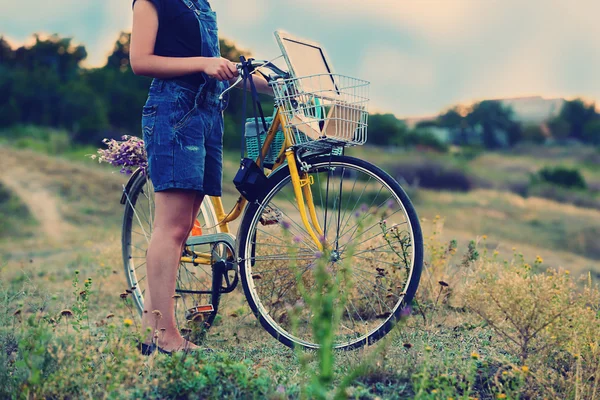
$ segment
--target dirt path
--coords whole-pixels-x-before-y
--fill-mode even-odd
[[[5,148],[0,148],[0,182],[20,198],[40,225],[40,230],[50,239],[59,241],[64,238],[66,233],[72,230],[72,226],[63,220],[59,211],[59,199],[45,187],[45,182],[48,182],[49,176],[35,166],[34,162],[29,161],[24,153],[16,153]]]

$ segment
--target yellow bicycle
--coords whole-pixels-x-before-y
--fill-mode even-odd
[[[396,181],[381,169],[363,160],[343,155],[343,148],[365,143],[367,134],[368,82],[333,74],[294,77],[266,61],[248,60],[239,68],[245,80],[259,69],[271,71],[267,77],[275,93],[275,115],[267,121],[267,129],[261,129],[261,118],[246,132],[249,156],[257,160],[253,167],[261,173],[245,182],[242,196],[230,212],[226,212],[219,197],[212,197],[203,203],[198,218],[181,259],[176,288],[176,318],[183,333],[195,329],[194,341],[201,340],[218,313],[220,296],[233,291],[240,280],[250,307],[264,328],[281,343],[291,347],[319,348],[313,336],[311,309],[294,307],[303,302],[297,279],[310,290],[315,262],[327,262],[327,271],[334,276],[343,264],[349,269],[351,279],[340,284],[346,299],[334,339],[335,349],[351,349],[373,343],[390,331],[405,307],[411,303],[419,283],[423,257],[423,240],[417,215],[407,195]],[[122,248],[125,271],[135,305],[142,313],[146,273],[145,256],[153,225],[154,200],[152,184],[139,169],[126,185],[121,201],[125,206],[122,235]],[[229,223],[242,217],[236,236],[230,232]],[[267,175],[261,177],[263,167]]]

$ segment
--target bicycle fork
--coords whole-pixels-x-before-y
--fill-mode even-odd
[[[303,224],[309,234],[320,251],[323,251],[323,244],[325,240],[323,231],[318,221],[312,194],[311,186],[315,181],[305,172],[299,173],[294,152],[292,149],[287,149],[285,154],[289,169],[293,188]],[[306,209],[308,207],[308,215]],[[310,222],[308,217],[310,214]]]

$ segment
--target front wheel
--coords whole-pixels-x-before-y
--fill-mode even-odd
[[[325,156],[304,160],[308,166],[307,173],[318,222],[326,250],[321,252],[302,221],[287,167],[282,168],[269,177],[264,199],[249,205],[242,221],[238,238],[241,278],[248,302],[264,328],[279,341],[290,347],[298,345],[311,349],[321,346],[315,338],[314,309],[303,305],[306,295],[315,285],[315,267],[318,262],[326,263],[326,273],[333,277],[344,272],[346,280],[336,279],[341,300],[334,304],[341,310],[334,328],[333,346],[337,349],[351,349],[375,342],[390,331],[414,296],[420,279],[423,257],[423,239],[417,215],[407,195],[395,180],[379,168],[362,160],[345,156]]]

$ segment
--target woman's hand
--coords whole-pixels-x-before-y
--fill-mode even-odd
[[[233,63],[228,60],[224,58],[213,58],[206,58],[205,65],[202,71],[212,78],[218,79],[220,81],[228,81],[238,76],[239,72]]]

